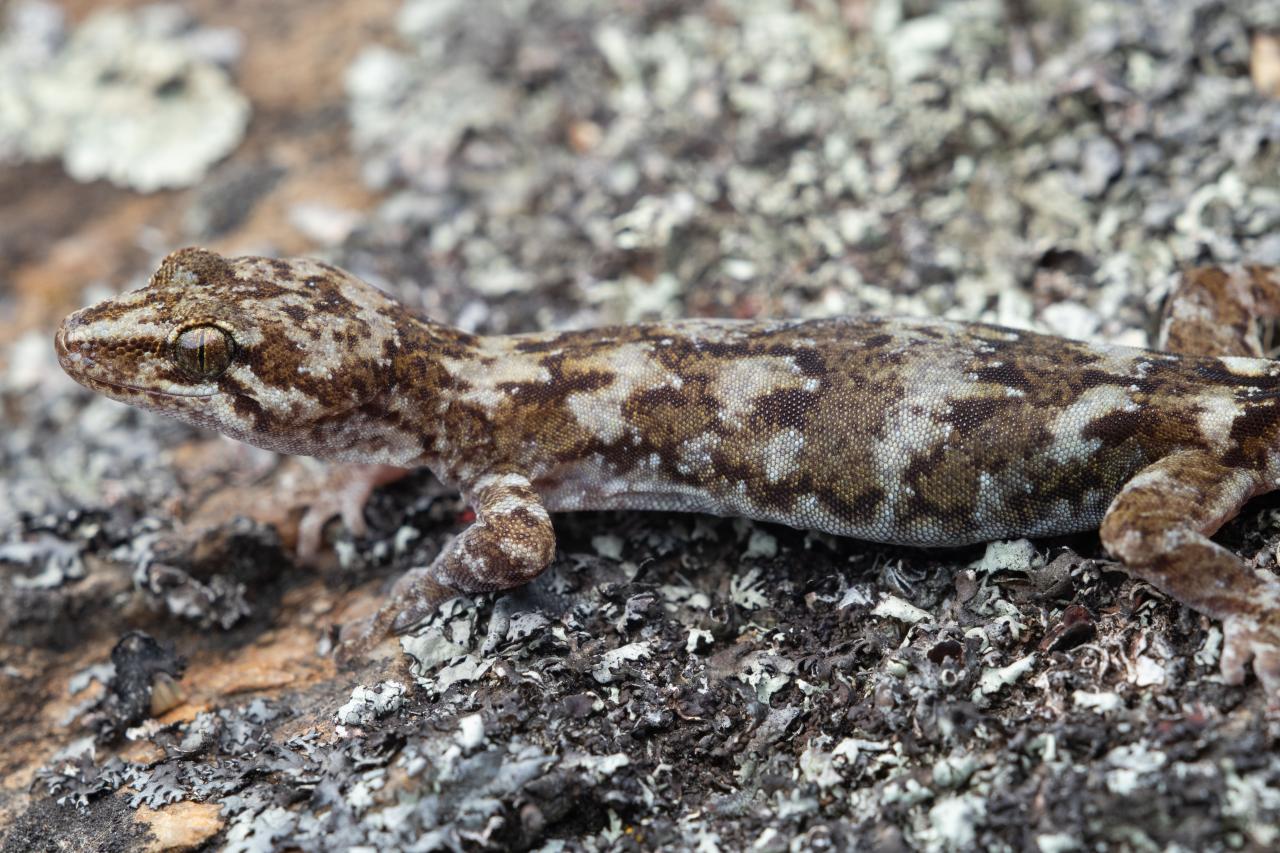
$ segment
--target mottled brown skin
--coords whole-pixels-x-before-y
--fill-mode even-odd
[[[146,288],[75,313],[60,328],[56,346],[67,373],[95,390],[268,448],[370,465],[318,518],[340,508],[353,524],[370,486],[391,467],[428,467],[472,501],[478,517],[431,565],[408,572],[366,636],[405,626],[457,591],[499,590],[529,581],[552,561],[555,539],[548,512],[601,508],[686,510],[751,517],[883,542],[938,546],[1099,528],[1106,547],[1136,573],[1185,603],[1225,622],[1225,677],[1238,683],[1250,658],[1269,693],[1280,694],[1280,597],[1275,579],[1262,579],[1207,538],[1250,497],[1280,483],[1280,363],[1259,358],[1253,317],[1280,304],[1276,277],[1268,270],[1193,271],[1186,280],[1166,326],[1183,355],[1089,344],[985,325],[902,318],[858,317],[788,322],[689,321],[513,336],[477,337],[414,316],[388,296],[334,267],[307,260],[231,259],[188,248],[168,257]],[[1211,321],[1215,309],[1231,320],[1225,327]]]

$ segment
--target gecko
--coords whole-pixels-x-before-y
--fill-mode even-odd
[[[1130,573],[1224,626],[1220,671],[1226,683],[1241,684],[1250,665],[1268,696],[1280,700],[1280,578],[1254,569],[1210,537],[1252,497],[1280,487],[1280,361],[1264,359],[1257,318],[1280,312],[1280,268],[1201,268],[1183,274],[1154,350],[1096,344],[980,323],[882,316],[770,321],[700,319],[509,335],[478,335],[418,316],[384,292],[335,266],[317,260],[234,257],[188,247],[166,257],[145,287],[70,314],[56,332],[55,348],[63,370],[91,390],[271,450],[366,466],[335,499],[353,527],[373,486],[404,469],[427,468],[474,506],[475,519],[427,565],[407,570],[359,635],[367,639],[410,628],[449,597],[519,587],[545,571],[556,553],[551,513],[579,510],[667,510],[738,516],[877,542],[936,548],[1098,530],[1102,546]]]

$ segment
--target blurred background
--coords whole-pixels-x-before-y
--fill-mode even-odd
[[[27,809],[24,789],[67,734],[61,716],[36,713],[49,702],[67,712],[66,678],[106,654],[131,617],[117,616],[156,537],[204,513],[212,524],[251,504],[245,482],[220,497],[223,480],[279,477],[267,455],[211,444],[196,432],[91,396],[58,371],[50,336],[66,312],[143,283],[162,255],[193,243],[230,254],[315,255],[345,266],[429,315],[474,331],[501,332],[682,316],[797,317],[869,311],[945,315],[1144,346],[1178,268],[1192,263],[1280,263],[1280,5],[1273,0],[424,0],[195,0],[179,4],[12,0],[0,7],[0,575],[9,570],[0,630],[21,647],[0,655],[0,691],[26,697],[0,712],[8,727],[32,726],[26,751],[10,754],[0,815]],[[1016,848],[1031,838],[964,805],[958,836],[929,836],[928,807],[911,804],[858,835],[961,850],[983,831]],[[209,581],[171,611],[234,624],[243,602]],[[66,591],[101,568],[90,551],[125,567],[102,587]],[[278,659],[257,688],[288,684],[298,665]],[[1072,838],[1071,820],[1043,819],[1045,842]],[[1275,767],[1252,783],[1275,795]],[[879,801],[869,794],[861,820],[875,820]],[[296,658],[314,657],[312,635]]]

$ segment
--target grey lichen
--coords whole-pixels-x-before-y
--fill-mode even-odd
[[[9,7],[7,27],[0,35],[0,158],[15,160],[60,158],[70,176],[82,181],[104,179],[145,192],[193,184],[239,143],[251,113],[247,99],[235,89],[225,69],[239,53],[239,36],[229,31],[203,30],[179,7],[170,5],[98,12],[68,34],[52,4],[24,1]]]

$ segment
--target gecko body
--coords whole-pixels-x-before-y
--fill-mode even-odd
[[[385,294],[336,267],[310,260],[232,259],[188,248],[167,257],[147,287],[78,312],[65,320],[55,342],[64,370],[95,391],[275,450],[351,462],[429,469],[473,503],[478,518],[432,564],[406,573],[370,631],[402,627],[453,593],[505,589],[533,579],[555,556],[550,512],[591,509],[677,510],[741,516],[882,542],[936,547],[1101,528],[1103,543],[1133,573],[1225,624],[1223,673],[1238,683],[1249,660],[1270,694],[1280,693],[1280,585],[1208,539],[1251,496],[1280,486],[1280,362],[1261,358],[1250,318],[1269,309],[1279,286],[1266,269],[1199,273],[1167,324],[1171,352],[1096,345],[982,324],[873,316],[774,322],[697,320],[506,336],[476,336],[416,316]]]

